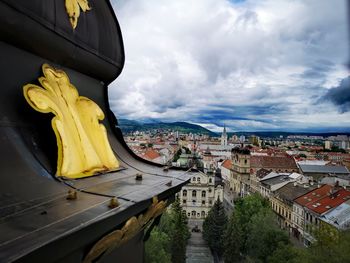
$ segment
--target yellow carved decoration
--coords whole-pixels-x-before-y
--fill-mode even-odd
[[[32,84],[28,84],[24,86],[24,95],[28,103],[36,110],[43,113],[47,113],[51,112],[55,115],[51,123],[57,139],[58,151],[57,171],[55,175],[69,178],[79,178],[93,175],[97,173],[114,170],[118,168],[119,164],[109,144],[105,127],[99,121],[104,119],[104,113],[96,103],[85,97],[79,96],[77,89],[73,85],[64,71],[55,69],[47,64],[43,64],[42,69],[44,76],[38,79],[42,87]]]
[[[160,201],[159,203],[157,197],[153,197],[153,201],[151,205],[145,213],[140,215],[137,217],[131,217],[125,224],[121,229],[113,231],[105,236],[96,243],[84,259],[83,263],[90,263],[95,261],[99,257],[103,254],[107,254],[132,238],[140,231],[150,224],[153,220],[162,214],[166,207],[166,201]]]
[[[74,30],[76,28],[80,14],[80,7],[84,13],[85,12],[91,9],[89,5],[88,0],[65,0],[65,5],[67,13],[69,17],[70,22]]]

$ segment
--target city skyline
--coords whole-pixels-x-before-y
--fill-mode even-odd
[[[117,117],[141,121],[161,121],[165,122],[184,121],[197,124],[216,132],[220,131],[225,123],[229,132],[242,131],[294,131],[317,132],[350,132],[350,83],[349,70],[345,67],[349,57],[348,48],[346,1],[243,1],[212,0],[194,1],[112,1],[121,26],[126,56],[126,64],[122,73],[109,89],[110,104]]]

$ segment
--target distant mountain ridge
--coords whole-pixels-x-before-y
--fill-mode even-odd
[[[155,129],[162,130],[173,130],[182,133],[204,134],[212,137],[216,137],[219,135],[199,125],[189,123],[185,122],[174,122],[168,123],[162,122],[142,123],[137,121],[125,119],[118,119],[118,125],[124,134],[136,131],[144,131],[157,130]]]
[[[254,135],[257,136],[264,138],[264,137],[273,138],[278,138],[281,136],[284,138],[291,135],[310,136],[318,136],[329,137],[327,136],[345,135],[350,136],[350,132],[293,132],[273,131],[264,131],[248,132],[240,131],[238,132],[228,132],[228,136],[231,137],[232,135],[236,135],[239,136],[243,135],[247,137]]]

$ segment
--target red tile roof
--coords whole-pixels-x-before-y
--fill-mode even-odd
[[[330,194],[325,197],[321,199],[308,204],[308,205],[305,206],[312,211],[320,215],[338,206],[344,202],[350,199],[350,191],[348,191],[344,189],[341,189],[332,194]]]
[[[149,160],[152,160],[157,158],[160,157],[160,154],[156,151],[152,149],[148,149],[143,155],[143,157]]]
[[[332,190],[333,186],[329,185],[323,185],[321,187],[309,192],[306,194],[302,196],[295,199],[295,202],[302,206],[306,206],[309,204],[319,200],[327,196],[328,193]]]
[[[271,168],[284,169],[298,169],[295,160],[290,156],[256,156],[252,155],[250,159],[251,167],[254,168],[263,168],[267,169]]]
[[[232,161],[227,159],[228,160],[225,160],[222,164],[222,166],[226,168],[227,169],[231,169],[232,167]]]

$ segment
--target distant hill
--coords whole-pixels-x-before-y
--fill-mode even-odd
[[[212,137],[216,137],[219,135],[199,125],[189,123],[185,122],[175,122],[169,123],[161,122],[143,123],[136,121],[125,119],[118,119],[119,126],[123,133],[127,133],[135,131],[139,131],[162,130],[172,130],[177,131],[181,133],[206,134]]]
[[[295,135],[314,136],[321,136],[326,137],[330,136],[343,135],[348,135],[349,137],[350,133],[348,132],[293,132],[273,131],[257,131],[255,132],[238,132],[232,133],[234,132],[229,132],[228,135],[230,137],[234,134],[238,136],[243,135],[247,137],[254,135],[264,138],[264,137],[273,138],[278,138],[282,135],[284,139],[285,138],[290,135]]]

